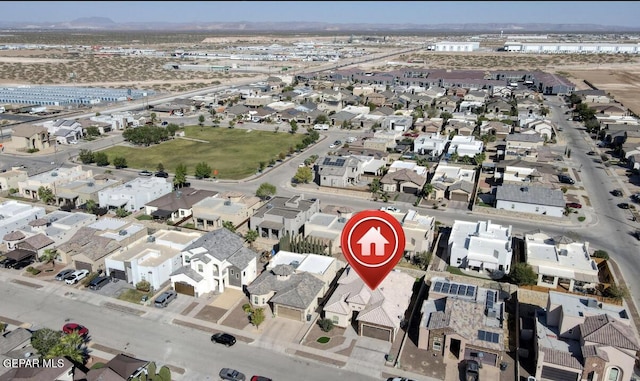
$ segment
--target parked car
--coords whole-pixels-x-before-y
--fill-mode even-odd
[[[623,193],[621,190],[617,189],[616,189],[612,191],[611,190],[611,194],[616,197],[620,197],[624,194]]]
[[[162,171],[158,171],[155,173],[155,177],[166,178],[170,177],[168,176],[170,175],[166,172]]]
[[[173,290],[169,290],[164,292],[155,299],[154,303],[155,307],[160,308],[164,308],[173,300],[177,298],[177,293]]]
[[[16,262],[11,265],[12,270],[13,269],[20,270],[34,263],[34,259],[33,257],[29,257]]]
[[[109,283],[111,278],[107,276],[99,276],[95,278],[89,283],[88,288],[92,290],[99,290],[104,286]]]
[[[558,174],[558,179],[561,183],[568,184],[575,184],[575,181],[570,177],[566,175],[560,174],[559,176]]]
[[[143,170],[139,172],[138,175],[142,176],[149,177],[153,175],[152,172],[151,172],[147,170]]]
[[[415,381],[413,380],[408,378],[402,377],[391,377],[386,380],[388,381]]]
[[[629,209],[630,207],[631,206],[627,203],[621,203],[617,204],[618,207],[622,209]]]
[[[594,151],[590,151],[586,153],[587,155],[592,156],[596,155],[596,152]]]
[[[234,345],[236,342],[236,338],[233,336],[229,334],[225,333],[216,333],[211,336],[211,341],[214,342],[226,345],[228,347]]]
[[[55,280],[61,281],[65,280],[66,277],[72,274],[75,270],[73,269],[67,269],[63,270],[56,275]]]
[[[639,229],[635,231],[634,235],[636,239],[640,241],[640,229]]]
[[[273,380],[267,377],[254,375],[254,376],[251,377],[250,381],[271,381]]]
[[[6,258],[1,261],[0,262],[0,267],[7,268],[11,268],[11,266],[17,262],[15,259],[10,258]]]
[[[222,368],[220,372],[219,373],[220,378],[224,380],[235,381],[245,381],[246,378],[244,374],[234,369],[226,368]]]
[[[336,148],[336,144],[334,143],[330,145],[329,144],[329,148],[334,149],[332,148]]]
[[[631,195],[631,198],[633,201],[640,202],[640,193],[636,193],[636,194]]]
[[[398,208],[394,207],[381,207],[380,210],[383,211],[399,213],[402,211]]]
[[[63,326],[62,330],[64,334],[69,334],[73,332],[78,332],[79,335],[84,337],[88,335],[89,331],[87,328],[79,324],[75,323],[68,323]]]
[[[473,360],[467,360],[466,362],[465,373],[465,380],[468,381],[479,381],[479,364],[477,361]]]
[[[65,282],[70,285],[76,284],[78,282],[83,279],[88,275],[89,271],[85,269],[81,269],[83,270],[77,270],[72,273],[65,278]]]
[[[580,203],[572,202],[570,203],[566,203],[566,207],[578,209],[582,208],[582,205]]]

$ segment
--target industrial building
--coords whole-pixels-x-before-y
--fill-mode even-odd
[[[119,89],[97,88],[89,88],[62,86],[17,86],[13,87],[0,87],[0,104],[22,104],[52,106],[63,106],[83,104],[88,105],[103,103],[116,102],[139,99],[155,94],[155,92],[150,90]]]
[[[532,43],[512,42],[506,42],[504,45],[504,51],[513,52],[547,54],[553,53],[560,54],[640,54],[640,44],[624,44],[608,43],[604,42],[600,43],[578,43],[546,42],[542,43],[536,42]]]

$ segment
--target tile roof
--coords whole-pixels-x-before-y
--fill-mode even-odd
[[[20,248],[27,249],[31,248],[35,251],[39,250],[56,242],[55,241],[43,234],[37,234],[26,239],[18,244]],[[25,245],[29,247],[25,248]]]
[[[427,180],[426,176],[422,176],[410,169],[401,169],[395,172],[387,173],[380,181],[381,183],[386,184],[392,184],[398,182],[410,182],[419,186],[423,186]]]
[[[197,282],[203,281],[204,277],[197,272],[195,270],[188,266],[184,266],[179,268],[172,273],[171,272],[171,276],[176,275],[184,274],[185,275],[189,278]]]
[[[65,243],[57,248],[71,256],[79,254],[83,254],[95,261],[105,256],[121,247],[120,243],[113,239],[98,235],[104,231],[84,226],[81,228]]]
[[[221,262],[226,261],[243,270],[253,259],[257,258],[259,254],[245,247],[243,238],[225,228],[223,228],[207,233],[188,246],[182,251],[189,251],[200,248],[204,248],[206,252],[195,254],[191,260],[199,259],[206,263],[210,261],[209,256],[215,258]]]
[[[215,196],[219,192],[206,190],[196,189],[189,187],[184,187],[179,190],[166,194],[146,204],[148,206],[156,207],[160,210],[165,210],[174,212],[180,209],[191,209],[194,204],[208,197]]]
[[[248,292],[253,295],[264,295],[271,292],[275,292],[275,294],[270,300],[270,302],[286,306],[302,309],[307,309],[325,286],[324,282],[307,272],[293,273],[285,272],[290,275],[281,276],[276,274],[287,267],[291,268],[291,266],[285,265],[280,265],[270,271],[265,271],[258,276],[247,288]]]
[[[585,359],[589,357],[598,357],[608,362],[609,360],[608,354],[606,352],[596,345],[586,345],[581,348],[582,354]]]
[[[583,369],[580,359],[576,357],[571,353],[566,351],[555,349],[543,347],[542,346],[541,350],[544,354],[544,361],[547,363],[554,364],[571,368],[576,369]]]
[[[504,184],[496,188],[496,200],[501,201],[508,201],[531,204],[560,207],[564,207],[565,205],[564,195],[561,190],[527,184],[528,185],[514,184]]]
[[[22,328],[17,328],[0,336],[0,354],[4,354],[13,350],[23,343],[29,340],[32,336],[31,332],[26,329]]]
[[[586,317],[583,323],[579,326],[581,335],[585,342],[589,342],[637,351],[640,350],[640,347],[631,328],[612,317],[607,314]]]

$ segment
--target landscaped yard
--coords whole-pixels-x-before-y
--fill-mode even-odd
[[[205,161],[214,171],[218,171],[217,178],[232,179],[240,179],[255,173],[261,160],[268,164],[271,159],[275,159],[281,152],[288,153],[290,147],[294,147],[304,139],[304,134],[277,133],[264,131],[250,131],[242,129],[236,129],[190,126],[185,128],[186,139],[177,138],[160,144],[147,147],[135,147],[117,146],[104,150],[111,162],[117,156],[126,158],[128,167],[142,169],[155,170],[158,163],[162,163],[168,172],[173,173],[178,164],[182,163],[187,165],[187,175],[194,175],[196,164]],[[206,142],[189,140],[187,139],[198,139]]]
[[[151,292],[147,293],[134,289],[124,289],[120,295],[119,294],[117,299],[127,301],[133,303],[140,304],[142,297],[146,295],[149,301],[153,295]]]

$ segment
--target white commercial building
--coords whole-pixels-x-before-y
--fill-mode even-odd
[[[512,226],[505,227],[486,221],[471,222],[456,220],[452,227],[448,242],[449,264],[456,267],[467,269],[498,271],[504,274],[509,274],[512,257]]]
[[[443,41],[435,44],[435,51],[456,52],[470,52],[479,50],[479,42],[453,42]]]
[[[173,191],[173,185],[164,178],[156,177],[139,177],[126,183],[116,187],[106,189],[98,193],[99,203],[100,207],[106,207],[112,209],[116,209],[121,207],[128,211],[134,212],[143,208],[146,204]]]
[[[619,53],[636,54],[640,53],[640,44],[619,44],[606,42],[596,43],[572,43],[544,42],[526,43],[509,41],[504,44],[504,50],[510,52],[535,53],[552,53],[565,54],[569,53],[592,54],[614,54]]]

